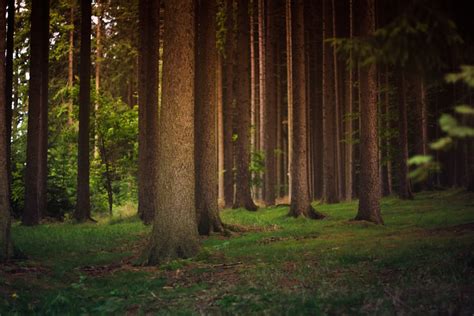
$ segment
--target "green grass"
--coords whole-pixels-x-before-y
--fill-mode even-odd
[[[203,249],[195,259],[173,261],[160,267],[142,267],[137,264],[146,245],[150,227],[145,227],[135,218],[121,217],[86,225],[52,224],[31,228],[13,225],[14,244],[29,258],[0,267],[0,314],[150,314],[275,314],[279,315],[352,314],[474,314],[474,195],[455,190],[418,194],[414,201],[401,201],[393,197],[382,200],[382,209],[385,226],[350,221],[357,209],[357,202],[314,206],[329,217],[322,221],[290,218],[286,216],[288,209],[283,207],[265,209],[254,213],[241,210],[222,211],[224,222],[249,227],[249,232],[235,234],[229,238],[218,235],[203,239]]]

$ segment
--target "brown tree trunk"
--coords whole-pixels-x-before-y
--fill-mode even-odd
[[[224,174],[225,170],[224,163],[224,115],[223,110],[224,105],[223,70],[223,60],[224,56],[222,51],[218,52],[217,63],[216,77],[217,83],[216,82],[217,90],[217,129],[216,127],[217,135],[218,161],[218,204],[219,208],[225,207],[224,182]]]
[[[49,1],[45,1],[33,0],[31,14],[31,34],[29,104],[28,117],[27,150],[25,184],[25,209],[23,213],[22,223],[29,226],[37,225],[46,209],[47,201],[46,189],[47,165],[48,95],[48,71],[49,49]]]
[[[355,219],[370,221],[379,224],[383,224],[380,208],[381,189],[379,167],[378,133],[377,118],[377,73],[375,65],[370,65],[360,69],[360,80],[361,102],[360,106],[361,124],[361,165],[358,214]],[[359,9],[361,14],[359,24],[361,28],[361,36],[367,37],[372,35],[375,31],[375,0],[361,0],[359,3]]]
[[[422,76],[418,76],[415,80],[416,106],[415,105],[417,124],[416,123],[417,130],[417,134],[415,150],[417,155],[428,155],[428,121],[427,112],[426,89],[425,82]],[[432,187],[431,178],[424,182],[417,185],[418,190],[426,189]]]
[[[166,2],[163,63],[163,78],[162,101],[160,117],[158,161],[159,161],[157,172],[159,190],[156,198],[157,204],[150,243],[148,264],[156,264],[178,258],[187,258],[195,255],[199,250],[199,243],[196,219],[195,182],[195,149],[194,144],[195,138],[194,117],[195,87],[195,0],[174,0]]]
[[[250,125],[250,84],[249,80],[250,68],[250,40],[249,13],[248,0],[238,0],[237,19],[237,46],[236,53],[236,69],[233,92],[234,90],[237,107],[237,116],[236,125],[237,139],[235,143],[236,175],[236,186],[235,199],[233,208],[244,208],[250,211],[256,211],[257,207],[253,201],[251,196],[249,163],[250,159],[250,137],[249,133]]]
[[[293,63],[292,52],[292,29],[291,22],[292,24],[291,7],[291,1],[285,0],[286,23],[285,27],[286,31],[286,55],[287,77],[287,122],[287,145],[285,146],[287,150],[287,155],[286,166],[285,171],[287,172],[288,196],[291,201],[292,184],[291,173],[290,167],[292,159],[292,150],[293,148],[292,143],[293,139],[292,134],[293,130],[292,125],[293,121],[292,117],[293,113],[293,76],[292,72],[293,68],[292,61]]]
[[[292,68],[291,72],[293,77],[292,82],[292,93],[293,97],[291,106],[293,111],[292,120],[292,138],[293,153],[290,168],[291,177],[292,181],[291,204],[289,215],[295,217],[301,216],[316,219],[321,219],[325,216],[316,212],[311,205],[308,174],[309,170],[308,155],[308,120],[306,84],[306,76],[304,12],[304,0],[288,0],[290,3],[287,13],[289,15],[291,35],[291,44]]]
[[[68,61],[68,87],[70,96],[68,103],[68,126],[73,126],[73,101],[72,92],[74,81],[74,33],[75,1],[71,0],[70,9],[70,26],[71,28],[69,32],[69,38]]]
[[[345,200],[350,201],[353,195],[352,188],[353,182],[352,178],[353,170],[353,121],[352,117],[353,109],[353,84],[354,80],[353,79],[354,69],[351,67],[346,69],[345,92],[345,110],[346,116],[344,121],[345,137],[344,150],[345,154],[344,165],[344,177],[345,183],[344,188],[345,196]],[[349,38],[353,39],[353,0],[349,0]],[[352,59],[352,52],[351,50],[349,58]]]
[[[97,114],[99,109],[99,103],[101,82],[101,74],[102,52],[102,14],[103,16],[102,0],[96,0],[97,12],[96,36],[95,59],[95,94],[94,111],[93,113],[94,117],[97,118]],[[94,137],[94,144],[93,148],[94,152],[94,157],[96,160],[99,156],[99,142],[96,123],[96,119],[95,119],[94,118],[92,130]]]
[[[7,22],[6,45],[6,58],[5,65],[6,79],[5,85],[6,107],[6,126],[7,148],[7,166],[8,174],[9,192],[11,192],[12,177],[11,158],[11,148],[12,128],[13,108],[12,110],[13,102],[13,65],[14,42],[15,20],[15,0],[8,0],[8,18]]]
[[[7,107],[12,106],[7,104],[5,89],[1,89],[0,92],[0,262],[7,261],[13,254],[13,249],[10,236],[11,221],[10,210],[9,181],[7,166],[8,157],[7,146],[7,119],[6,115],[7,111]],[[0,51],[5,52],[6,34],[6,0],[0,0]],[[0,86],[5,86],[6,80],[5,68],[0,70]],[[5,55],[0,53],[0,65],[5,65]]]
[[[324,174],[324,187],[325,191],[324,198],[327,203],[335,203],[339,202],[337,179],[337,163],[336,159],[337,155],[336,122],[336,105],[334,97],[336,93],[335,87],[334,50],[331,44],[324,41],[323,48],[323,112],[324,154],[323,158]],[[324,40],[334,37],[333,20],[334,9],[332,0],[323,0],[323,36]]]
[[[159,122],[158,103],[159,63],[160,27],[160,19],[159,15],[160,5],[160,0],[140,0],[139,6],[140,18],[140,36],[139,67],[140,71],[139,86],[139,154],[138,181],[139,201],[138,212],[139,216],[145,224],[152,224],[155,212],[155,201],[158,189],[157,184],[157,177],[155,167],[157,163],[157,151],[159,134],[158,127]]]
[[[407,111],[407,93],[406,89],[405,76],[402,70],[398,81],[398,111],[399,115],[398,119],[399,123],[399,136],[398,143],[399,159],[398,173],[399,183],[398,194],[401,199],[412,199],[413,197],[409,178],[408,177],[408,134]]]
[[[391,150],[392,141],[390,137],[386,137],[384,140],[385,145],[384,156],[385,162],[382,166],[383,195],[386,196],[392,194],[392,169]],[[384,128],[387,132],[392,128],[390,110],[390,91],[389,93],[390,85],[389,74],[388,69],[384,69],[384,79],[383,100],[385,121]]]
[[[91,219],[90,192],[90,186],[89,182],[90,174],[90,162],[89,158],[90,148],[89,140],[90,134],[90,112],[91,102],[90,93],[91,61],[91,17],[92,9],[91,0],[81,0],[81,36],[80,59],[80,80],[79,103],[79,129],[78,152],[78,165],[77,188],[77,202],[74,217],[78,222],[83,222]]]
[[[225,208],[232,208],[234,200],[234,155],[233,151],[234,144],[233,142],[234,126],[233,122],[234,118],[234,95],[233,90],[234,70],[235,64],[234,60],[235,56],[234,7],[234,0],[227,0],[226,5],[226,31],[225,55],[224,68],[224,97],[223,106],[224,142],[224,188]]]
[[[195,86],[196,90],[195,129],[196,195],[196,211],[198,231],[202,235],[208,235],[213,232],[222,232],[223,230],[218,208],[218,173],[216,125],[217,105],[217,82],[216,78],[217,72],[216,27],[216,19],[217,7],[216,0],[198,0],[197,43],[196,77]]]
[[[267,18],[266,25],[265,47],[263,55],[265,55],[265,85],[263,101],[261,105],[262,111],[262,132],[261,139],[265,157],[264,190],[264,201],[266,206],[274,205],[276,197],[275,191],[276,185],[276,162],[275,151],[277,146],[276,142],[277,114],[277,93],[278,89],[277,82],[277,59],[278,25],[278,13],[279,7],[276,1],[270,1],[267,6],[266,15]]]

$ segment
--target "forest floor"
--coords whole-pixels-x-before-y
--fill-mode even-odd
[[[143,267],[136,264],[145,246],[150,229],[144,226],[134,217],[120,216],[94,224],[48,224],[33,228],[13,225],[14,242],[29,258],[0,266],[0,314],[176,314],[287,314],[459,314],[472,315],[474,311],[474,195],[459,191],[419,193],[414,201],[402,201],[392,197],[382,200],[382,210],[386,226],[377,226],[363,222],[352,222],[357,206],[356,202],[315,206],[329,217],[322,221],[287,218],[285,207],[263,209],[255,213],[238,210],[224,210],[222,216],[225,222],[246,227],[247,231],[227,237],[217,235],[204,239],[202,252],[193,260],[180,260],[158,267]]]

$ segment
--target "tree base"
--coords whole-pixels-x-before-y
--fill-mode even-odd
[[[174,242],[168,240],[168,242],[158,242],[151,246],[149,250],[148,255],[147,265],[152,266],[161,264],[177,259],[186,259],[194,256],[198,253],[200,248],[197,240],[185,240],[181,242]]]
[[[254,203],[252,199],[249,200],[244,203],[235,203],[232,208],[233,209],[238,209],[243,208],[249,211],[250,211],[254,212],[258,210],[258,206]]]
[[[323,214],[317,211],[310,205],[308,207],[304,208],[296,208],[290,207],[290,212],[289,210],[288,216],[295,217],[293,218],[303,217],[316,220],[321,220],[327,217]]]

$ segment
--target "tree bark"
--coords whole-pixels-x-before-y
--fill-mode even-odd
[[[201,235],[208,235],[214,232],[222,232],[223,228],[218,209],[218,173],[216,124],[217,106],[217,82],[216,78],[217,72],[216,19],[217,7],[216,0],[198,0],[197,42],[196,79],[195,83],[196,91],[195,135],[196,139],[195,146],[196,178],[196,210],[198,230]]]
[[[11,193],[12,178],[11,153],[12,124],[13,112],[13,77],[14,79],[13,70],[14,37],[15,27],[15,0],[7,0],[8,10],[7,31],[6,36],[6,58],[5,65],[6,79],[5,85],[6,107],[6,126],[7,148],[7,168],[8,174],[9,192]]]
[[[7,107],[12,105],[7,104],[5,89],[1,89],[0,92],[0,262],[7,261],[13,254],[13,249],[10,237],[11,222],[10,209],[9,182],[7,166],[8,157],[7,146],[7,130],[6,126],[7,120]],[[0,51],[5,52],[6,34],[6,9],[7,5],[6,0],[0,0]],[[5,68],[0,69],[0,86],[5,86],[6,78]],[[0,53],[0,65],[5,65],[5,55]]]
[[[277,93],[278,89],[277,84],[277,62],[276,55],[278,36],[278,13],[279,7],[276,1],[269,1],[266,12],[266,28],[264,53],[261,54],[265,56],[265,82],[264,97],[261,105],[262,111],[262,134],[261,139],[264,152],[265,160],[264,187],[264,202],[267,207],[275,204],[276,195],[275,191],[276,185],[276,162],[275,151],[277,146],[276,142],[277,110]]]
[[[37,225],[46,210],[47,200],[46,188],[47,166],[48,98],[48,71],[49,49],[49,1],[32,0],[31,21],[30,77],[29,94],[26,171],[25,178],[25,208],[22,219],[22,224],[30,226]]]
[[[379,167],[378,133],[377,114],[377,75],[376,66],[372,64],[360,69],[360,84],[361,102],[360,106],[361,124],[361,165],[358,214],[355,219],[370,221],[379,224],[383,224],[380,208],[381,189]],[[361,29],[361,36],[368,37],[372,35],[375,31],[375,0],[360,0],[359,5],[360,12],[364,14],[359,22]]]
[[[159,162],[157,172],[159,189],[156,199],[157,205],[151,237],[149,251],[148,264],[156,264],[178,258],[187,258],[195,255],[199,250],[199,241],[196,221],[195,178],[195,133],[194,122],[195,114],[194,110],[195,94],[195,0],[174,0],[166,2],[163,62],[163,78],[162,101],[160,116],[160,132],[158,158]]]
[[[321,219],[325,217],[321,214],[316,212],[311,205],[308,174],[309,170],[308,155],[308,120],[306,84],[306,62],[304,16],[304,0],[288,0],[290,3],[288,11],[291,29],[291,42],[292,70],[292,93],[293,97],[291,106],[293,111],[292,120],[292,151],[293,153],[290,168],[292,182],[291,203],[289,215],[295,217],[301,216],[316,219]]]
[[[420,74],[415,80],[416,106],[415,105],[417,124],[416,123],[417,130],[417,136],[415,149],[417,155],[428,155],[428,117],[427,112],[426,91],[426,87],[424,79]],[[417,185],[418,190],[426,189],[432,187],[431,179],[427,179],[427,180]]]
[[[344,150],[345,154],[344,165],[344,177],[345,183],[344,188],[345,196],[345,200],[350,201],[353,195],[352,188],[353,182],[352,178],[353,170],[353,121],[352,117],[353,109],[353,84],[354,80],[353,79],[354,69],[350,67],[346,69],[345,92],[345,112],[347,116],[344,121],[345,137]],[[349,38],[353,39],[353,0],[349,0]],[[349,58],[352,59],[352,50]]]
[[[257,207],[253,201],[251,196],[249,163],[250,159],[249,143],[250,137],[249,133],[250,123],[250,84],[249,80],[250,68],[250,46],[250,41],[249,37],[250,33],[248,0],[238,0],[237,19],[237,36],[236,63],[236,70],[234,84],[233,84],[237,108],[237,127],[236,125],[237,139],[235,143],[236,175],[236,186],[235,199],[233,208],[244,208],[250,211],[256,211]]]
[[[138,212],[139,216],[145,224],[152,224],[156,208],[155,201],[158,189],[157,184],[157,176],[155,167],[157,163],[157,153],[159,133],[158,128],[159,121],[158,104],[159,63],[160,27],[160,0],[140,0],[139,5],[139,9],[140,19],[139,23],[140,29],[140,36],[139,67],[140,71],[139,86],[139,167],[138,171],[139,179],[138,185],[139,197],[139,201]]]
[[[91,59],[91,19],[92,9],[91,0],[81,0],[81,36],[80,59],[80,80],[79,103],[79,128],[78,151],[77,201],[74,217],[78,222],[83,222],[91,219],[90,192],[90,162],[89,158],[90,150],[90,117],[91,99],[90,95]]]
[[[224,71],[224,99],[223,103],[224,145],[224,191],[225,207],[230,209],[233,205],[234,199],[234,156],[233,149],[234,145],[233,141],[234,127],[234,100],[233,85],[235,61],[234,63],[235,53],[234,6],[234,0],[227,0],[226,5],[226,32]]]
[[[398,143],[399,159],[398,173],[399,183],[398,194],[401,199],[412,199],[413,197],[409,178],[408,177],[408,134],[407,111],[407,95],[405,77],[402,69],[399,75],[398,86],[399,91],[398,94],[398,108],[399,134]]]
[[[323,149],[324,153],[323,159],[324,173],[324,200],[328,203],[338,203],[339,201],[337,182],[337,163],[336,159],[337,155],[336,150],[338,145],[336,137],[336,105],[334,97],[336,93],[335,87],[334,50],[331,44],[324,41],[323,48],[323,131],[324,145]],[[334,9],[332,0],[323,0],[323,39],[325,40],[334,37],[333,20]]]

